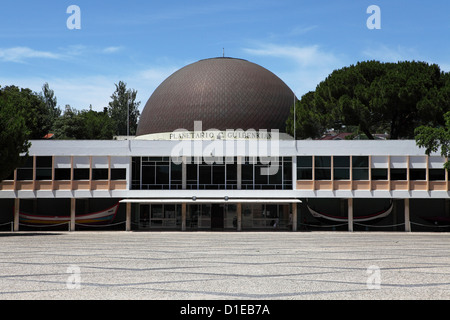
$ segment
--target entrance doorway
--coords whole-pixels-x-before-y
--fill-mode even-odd
[[[223,230],[224,228],[224,205],[222,204],[212,204],[211,207],[211,230]]]

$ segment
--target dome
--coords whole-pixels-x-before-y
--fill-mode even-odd
[[[142,111],[137,130],[137,136],[151,134],[172,132],[178,129],[185,129],[189,131],[194,131],[194,121],[202,121],[202,130],[214,129],[223,130],[231,129],[256,130],[265,129],[269,131],[275,129],[285,133],[286,121],[289,115],[294,99],[294,94],[286,84],[273,73],[258,65],[245,60],[233,58],[212,58],[199,61],[184,67],[174,73],[161,83],[151,96]]]

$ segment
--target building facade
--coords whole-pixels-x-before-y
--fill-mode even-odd
[[[436,231],[447,230],[450,223],[448,172],[442,167],[446,159],[437,154],[428,156],[410,140],[296,140],[282,132],[295,97],[291,90],[276,76],[264,68],[241,59],[216,58],[202,60],[177,71],[162,83],[151,96],[142,113],[136,137],[106,141],[76,141],[42,140],[31,141],[31,147],[25,163],[0,184],[0,230],[178,230],[183,231],[196,230],[331,230]]]

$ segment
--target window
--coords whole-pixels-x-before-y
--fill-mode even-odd
[[[349,180],[350,178],[350,157],[348,156],[334,156],[333,159],[333,168],[334,166],[333,172],[334,176],[334,180]]]
[[[173,162],[172,161],[170,165],[171,175],[170,173],[171,179],[171,189],[181,189],[182,187],[182,164],[177,164]]]
[[[169,189],[169,172],[170,162],[168,157],[142,157],[141,162],[142,188],[143,189]]]
[[[36,157],[36,180],[52,180],[52,157],[50,156],[40,156]]]
[[[315,180],[331,180],[331,157],[329,156],[316,156],[314,161],[315,167]]]
[[[445,179],[445,169],[431,169],[430,167],[429,172],[429,180],[432,181],[444,181]]]
[[[352,156],[352,180],[368,180],[369,178],[369,165],[368,156]]]
[[[108,169],[100,168],[93,168],[92,171],[92,180],[108,180]]]
[[[124,168],[111,168],[111,180],[126,180],[126,169]]]
[[[74,180],[89,180],[90,176],[89,172],[90,170],[91,169],[83,168],[74,168]]]
[[[245,157],[245,159],[242,164],[241,166],[242,172],[242,189],[253,189],[254,167],[254,163],[255,159],[250,157]]]
[[[390,179],[393,180],[407,180],[407,169],[405,168],[391,168],[391,173],[390,171],[391,176]]]
[[[409,171],[410,176],[410,180],[426,180],[426,169],[421,169],[417,168],[415,169],[411,168]]]
[[[297,159],[297,180],[312,180],[312,157],[310,156],[298,156]]]
[[[33,157],[31,156],[29,157],[22,157],[23,164],[17,169],[17,180],[20,181],[29,180],[33,180]]]
[[[371,171],[371,179],[374,180],[388,180],[388,169],[386,168],[372,168]]]
[[[69,168],[55,168],[55,176],[54,180],[71,180],[71,169]]]

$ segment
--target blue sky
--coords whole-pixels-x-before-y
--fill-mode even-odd
[[[311,90],[332,71],[365,60],[393,61],[416,60],[439,64],[444,71],[450,71],[450,0],[417,1],[384,0],[306,1],[263,0],[255,1],[176,0],[156,1],[131,0],[127,1],[79,0],[2,1],[0,15],[0,86],[15,85],[40,92],[44,81],[54,90],[61,108],[68,104],[79,110],[91,107],[95,110],[102,110],[108,103],[117,83],[124,80],[130,88],[137,90],[142,109],[152,93],[164,79],[179,68],[202,59],[221,56],[224,48],[226,56],[245,59],[263,66],[278,75],[299,97]],[[81,11],[81,29],[69,30],[66,23],[71,14],[65,12],[70,5],[78,5]],[[381,11],[381,29],[368,29],[366,21],[372,15],[366,12],[369,5],[377,5]]]

